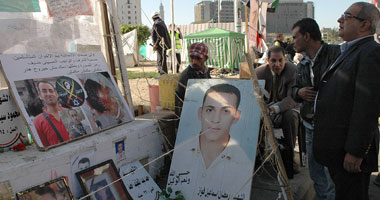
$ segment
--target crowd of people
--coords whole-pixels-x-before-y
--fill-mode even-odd
[[[267,53],[267,63],[255,69],[258,79],[266,80],[264,88],[267,92],[264,99],[274,127],[282,129],[283,134],[278,140],[280,151],[288,178],[292,179],[295,173],[294,154],[295,140],[300,126],[305,129],[306,137],[306,145],[309,171],[318,199],[369,199],[368,192],[371,172],[378,171],[379,132],[380,102],[380,44],[376,42],[374,36],[380,16],[379,9],[372,4],[364,2],[358,2],[351,5],[337,20],[339,27],[338,35],[346,42],[340,45],[331,45],[322,41],[320,29],[316,21],[310,18],[301,19],[295,23],[292,29],[292,42],[284,42],[283,34],[279,34]],[[190,46],[189,55],[191,63],[180,75],[178,88],[176,90],[176,114],[180,116],[187,83],[189,79],[199,79],[210,78],[209,70],[205,64],[208,58],[208,47],[202,43],[195,43]],[[293,59],[296,54],[302,55],[301,59],[294,64]]]

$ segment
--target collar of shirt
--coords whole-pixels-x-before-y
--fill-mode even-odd
[[[208,67],[206,65],[204,66],[205,70],[203,73],[201,70],[196,70],[192,65],[191,63],[190,66],[190,67],[194,69],[198,72],[202,74],[204,74],[208,72]]]
[[[371,37],[373,37],[373,35],[369,35],[367,36],[366,36],[359,38],[356,39],[348,42],[346,42],[340,46],[341,51],[341,55],[353,45],[359,41],[366,38]]]

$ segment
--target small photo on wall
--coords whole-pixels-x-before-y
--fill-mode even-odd
[[[68,186],[65,178],[64,177],[60,177],[60,178],[47,182],[41,185],[36,186],[21,192],[18,192],[16,195],[19,200],[45,200],[50,199],[48,200],[61,199],[68,199],[72,200],[74,199]]]
[[[126,159],[125,148],[125,139],[122,139],[122,140],[115,142],[115,161],[118,163],[125,160]]]

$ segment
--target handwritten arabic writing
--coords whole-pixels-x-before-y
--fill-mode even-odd
[[[219,190],[213,191],[215,190],[203,187],[199,187],[199,190],[197,194],[200,197],[216,197],[219,199],[227,199],[240,200],[244,200],[245,198],[245,194],[240,194],[233,196],[235,194],[229,194],[223,191]]]
[[[219,190],[213,188],[205,187],[199,187],[197,195],[198,197],[216,199],[214,198],[223,199],[227,199],[242,200],[246,199],[244,193],[239,194],[235,194],[229,193],[225,191]],[[191,172],[188,171],[176,173],[176,171],[172,170],[169,174],[167,186],[184,185],[189,185],[191,182]]]
[[[131,195],[133,199],[158,199],[157,194],[161,191],[157,185],[147,172],[142,166],[139,161],[136,161],[136,162],[128,164],[120,168],[120,175],[125,178],[123,178],[123,181],[126,186],[128,191]]]
[[[175,171],[171,171],[169,175],[168,182],[168,186],[182,184],[190,184],[191,179],[187,176],[191,173],[188,171],[182,173],[178,173],[177,176]],[[183,177],[183,178],[180,177],[184,176]]]
[[[102,71],[99,62],[98,58],[93,54],[83,54],[77,53],[79,54],[55,54],[33,55],[18,55],[14,56],[13,60],[20,62],[27,59],[26,65],[27,65],[24,69],[24,74],[45,72],[48,71],[52,71],[56,72],[57,70],[61,70],[68,71],[67,75],[73,74],[84,73],[97,72]]]
[[[26,126],[20,116],[20,113],[14,103],[8,90],[0,90],[0,149],[11,147],[16,144],[22,142],[23,136],[27,136]]]

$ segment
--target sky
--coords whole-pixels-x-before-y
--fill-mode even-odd
[[[353,3],[359,0],[304,0],[304,2],[310,1],[314,2],[315,15],[315,19],[318,23],[321,28],[323,27],[328,28],[338,27],[337,20],[344,11]],[[165,23],[168,25],[172,23],[171,16],[171,0],[141,0],[142,14],[142,23],[150,27],[152,26],[151,15],[153,11],[159,11],[159,6],[162,1],[164,7]],[[202,0],[173,0],[174,8],[174,23],[180,25],[193,23],[194,19],[194,6]],[[362,1],[368,2],[367,0]],[[145,17],[144,12],[146,15]]]

